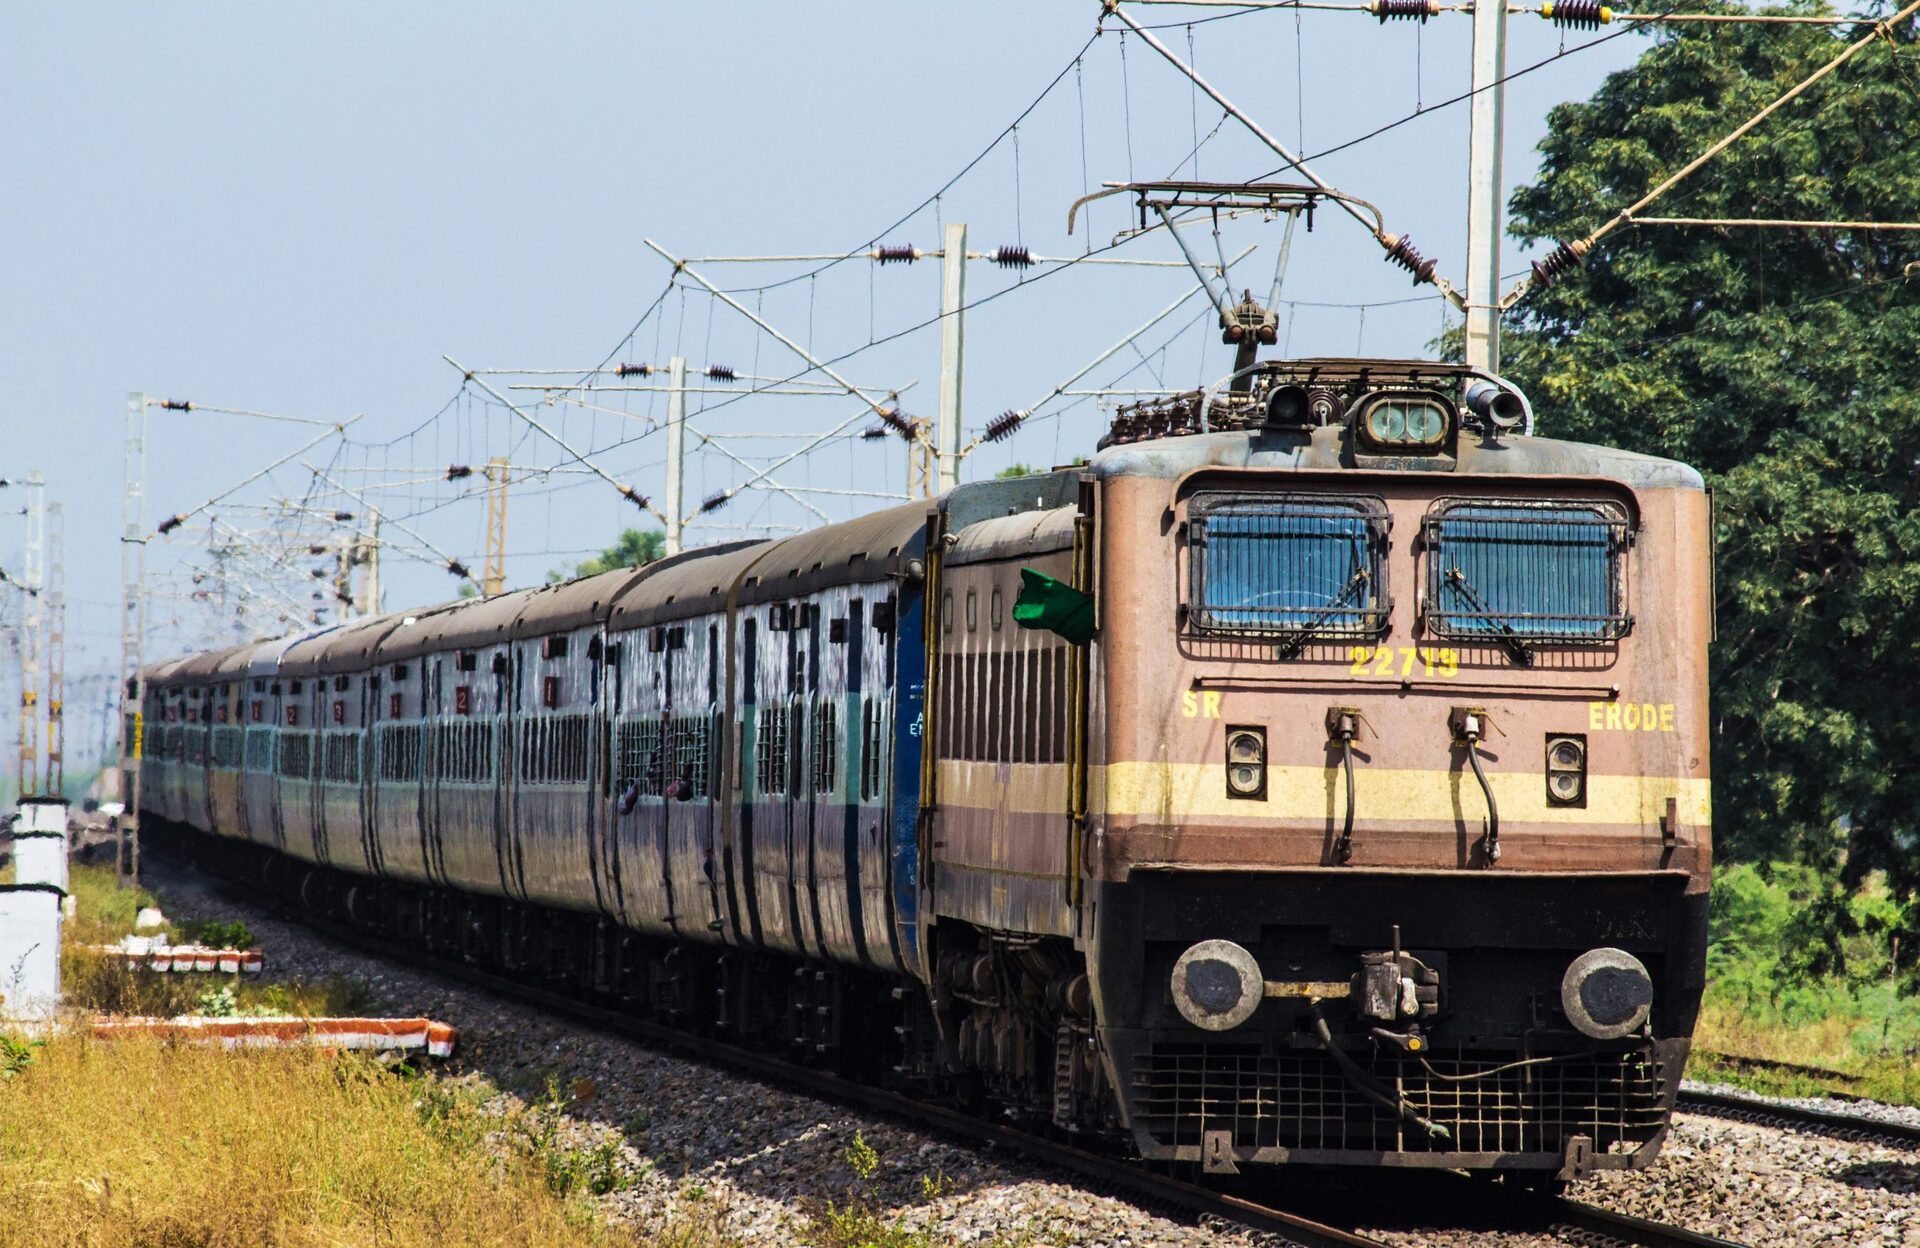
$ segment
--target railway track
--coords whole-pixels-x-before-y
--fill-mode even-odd
[[[1860,1115],[1815,1109],[1722,1092],[1684,1091],[1678,1097],[1679,1110],[1763,1125],[1776,1126],[1853,1142],[1880,1142],[1907,1149],[1920,1149],[1920,1126],[1885,1121]]]
[[[831,1100],[878,1112],[976,1145],[998,1148],[1085,1178],[1111,1191],[1197,1216],[1226,1220],[1304,1248],[1390,1248],[1389,1242],[1270,1201],[1208,1187],[1144,1169],[1136,1163],[795,1064],[771,1054],[716,1041],[499,976],[464,964],[394,947],[354,929],[299,910],[271,904],[258,895],[224,883],[220,886],[238,901],[267,906],[284,918],[373,955],[459,980],[602,1030],[790,1086]],[[1436,1206],[1454,1217],[1434,1221],[1492,1230],[1549,1235],[1582,1248],[1741,1248],[1736,1242],[1562,1198],[1540,1195],[1451,1174],[1431,1174],[1440,1198]],[[1337,1181],[1358,1196],[1363,1186],[1378,1183],[1377,1178]],[[1369,1201],[1378,1201],[1377,1187],[1365,1186]]]

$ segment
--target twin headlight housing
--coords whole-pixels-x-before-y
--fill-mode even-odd
[[[1455,421],[1455,408],[1445,397],[1435,392],[1420,390],[1387,390],[1371,393],[1361,400],[1354,424],[1363,441],[1376,450],[1390,453],[1409,454],[1437,452],[1446,446]]]

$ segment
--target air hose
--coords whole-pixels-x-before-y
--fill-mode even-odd
[[[1343,827],[1335,848],[1335,859],[1343,864],[1351,860],[1353,831],[1355,816],[1355,778],[1351,735],[1343,735],[1341,743],[1345,776],[1346,800]]]
[[[1349,1082],[1366,1097],[1427,1132],[1430,1138],[1451,1141],[1451,1133],[1446,1127],[1423,1116],[1403,1097],[1382,1085],[1359,1066],[1352,1057],[1334,1043],[1329,1027],[1320,1009],[1318,1001],[1310,999],[1308,1003],[1317,1040]]]
[[[1501,856],[1499,837],[1499,819],[1496,800],[1478,757],[1477,746],[1478,736],[1467,737],[1467,754],[1468,760],[1484,794],[1488,811],[1488,828],[1485,840],[1488,863],[1497,863]]]

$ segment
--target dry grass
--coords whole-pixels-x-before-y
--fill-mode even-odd
[[[1852,1095],[1895,1104],[1920,1105],[1920,1065],[1897,1046],[1884,1051],[1862,1039],[1875,1031],[1871,1019],[1843,1013],[1792,1024],[1774,1020],[1757,1020],[1736,1004],[1709,1000],[1703,1007],[1695,1032],[1695,1051],[1686,1071],[1691,1078],[1730,1083],[1774,1096]],[[1721,1055],[1752,1057],[1838,1072],[1842,1078],[1758,1069],[1718,1060]]]
[[[3,1086],[0,1112],[0,1246],[25,1248],[136,1244],[183,1248],[300,1246],[598,1244],[608,1239],[581,1202],[551,1192],[534,1157],[488,1144],[498,1125],[462,1098],[430,1095],[430,1081],[399,1077],[366,1058],[299,1049],[233,1052],[141,1039],[104,1043],[68,1036],[49,1042]]]

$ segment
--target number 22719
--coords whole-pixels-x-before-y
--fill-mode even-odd
[[[1412,677],[1418,664],[1422,676],[1452,679],[1458,675],[1459,661],[1456,648],[1389,646],[1370,647],[1349,647],[1350,673],[1357,676]]]

